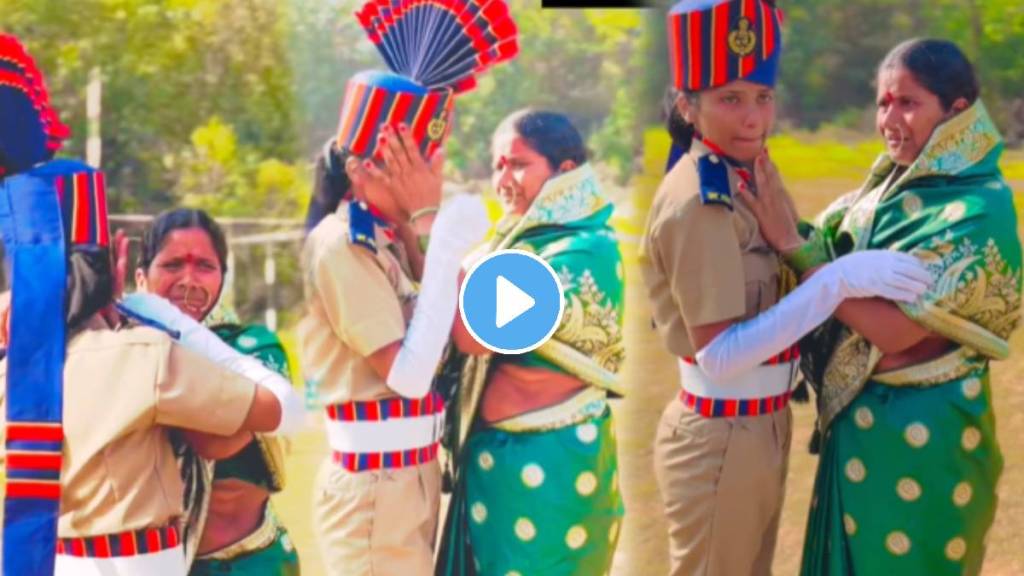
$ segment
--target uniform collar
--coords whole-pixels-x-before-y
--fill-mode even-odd
[[[746,167],[730,156],[726,154],[722,148],[709,139],[705,138],[698,133],[694,139],[694,143],[699,153],[707,153],[714,154],[725,160],[728,165],[733,168],[739,177],[748,185],[752,185],[754,181],[752,170]],[[703,147],[705,150],[701,151],[699,147]]]
[[[336,212],[340,214],[344,211],[346,220],[348,217],[349,204],[354,204],[364,211],[369,213],[373,219],[375,231],[385,236],[388,241],[394,242],[397,237],[395,227],[386,219],[381,211],[375,206],[368,202],[358,200],[352,197],[341,202]]]

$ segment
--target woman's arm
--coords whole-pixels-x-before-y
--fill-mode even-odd
[[[735,323],[735,320],[725,320],[727,321],[718,322],[700,326],[688,327],[688,333],[694,350],[701,350],[708,346],[715,338]]]
[[[478,342],[470,333],[462,319],[461,308],[461,304],[457,309],[454,323],[452,329],[452,339],[459,351],[465,354],[472,355],[484,355],[490,352],[488,349]],[[458,280],[458,286],[460,291],[466,275],[466,271],[462,270],[459,275]]]
[[[852,299],[844,301],[838,308],[835,315],[844,324],[865,338],[887,355],[903,352],[916,345],[927,338],[937,334],[927,330],[911,319],[893,302],[878,298]]]
[[[487,348],[477,342],[469,332],[462,320],[461,314],[457,306],[456,312],[451,332],[452,339],[459,351],[469,355],[483,355],[490,352]],[[380,377],[386,379],[391,367],[401,348],[401,341],[396,341],[384,347],[367,357],[368,363]],[[458,283],[459,290],[466,275],[465,269],[459,273]]]
[[[835,317],[851,329],[865,337],[869,342],[880,349],[886,355],[902,352],[916,345],[925,339],[937,335],[921,326],[909,317],[894,302],[881,298],[854,298],[843,301],[836,310]],[[819,266],[806,272],[801,279],[802,284],[823,267]]]
[[[889,251],[861,251],[847,255],[822,268],[780,301],[751,319],[723,326],[705,327],[705,336],[712,334],[711,328],[720,329],[707,346],[700,348],[695,358],[703,371],[713,378],[726,378],[751,368],[793,344],[835,313],[844,301],[880,296],[887,299],[909,302],[914,300],[927,289],[931,276],[917,259],[904,253]],[[896,330],[891,325],[883,329]],[[858,315],[858,319],[871,317]]]
[[[201,325],[165,299],[153,294],[135,293],[124,298],[118,305],[122,313],[138,319],[154,321],[177,333],[177,342],[172,348],[172,357],[179,353],[176,349],[181,348],[202,357],[205,361],[183,357],[177,359],[177,369],[185,376],[167,377],[167,405],[175,405],[173,396],[180,385],[194,394],[192,380],[203,381],[204,377],[192,373],[187,367],[190,362],[200,366],[210,362],[248,383],[256,384],[256,391],[240,429],[286,435],[296,432],[303,425],[305,413],[303,401],[295,392],[290,382],[278,373],[266,367],[257,359],[238,352],[207,328]],[[179,422],[173,419],[182,415],[170,407],[167,424],[184,428],[200,428],[185,421]],[[187,409],[180,412],[185,413],[193,406],[184,403]],[[214,406],[209,409],[214,412],[221,407]],[[222,374],[212,373],[219,378]]]

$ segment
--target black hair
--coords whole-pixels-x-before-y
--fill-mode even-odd
[[[68,247],[67,262],[65,302],[65,315],[67,327],[66,336],[69,338],[81,330],[92,317],[113,301],[113,269],[110,248],[91,245],[72,245]]]
[[[697,92],[681,91],[671,88],[667,91],[664,103],[667,130],[674,146],[678,148],[682,154],[688,152],[696,135],[696,129],[694,125],[686,121],[679,109],[677,102],[679,97],[685,98],[695,105],[698,97]]]
[[[222,273],[227,273],[227,259],[228,251],[227,242],[223,231],[216,221],[203,210],[188,208],[177,208],[160,213],[153,221],[143,236],[138,265],[142,270],[147,271],[162,248],[169,234],[174,231],[195,228],[203,230],[209,237],[218,258]]]
[[[501,122],[495,131],[495,137],[510,130],[525,140],[530,148],[546,159],[551,169],[557,171],[562,163],[568,160],[580,165],[587,161],[587,150],[581,134],[566,115],[557,112],[531,109],[524,109],[512,113]]]
[[[959,98],[963,98],[970,104],[974,104],[980,93],[979,83],[973,66],[957,45],[951,41],[936,39],[911,39],[899,44],[886,55],[879,67],[878,73],[900,67],[910,72],[918,83],[931,93],[938,97],[944,109],[948,112]]]
[[[306,214],[305,229],[308,234],[322,219],[336,210],[341,202],[351,194],[351,182],[345,170],[345,164],[349,156],[348,149],[338,149],[333,138],[326,143],[317,158],[314,173],[314,188]]]

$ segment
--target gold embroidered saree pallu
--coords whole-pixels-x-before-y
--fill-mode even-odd
[[[560,277],[565,299],[565,314],[552,339],[528,354],[470,357],[453,354],[443,369],[438,388],[451,400],[445,446],[450,453],[449,481],[454,484],[435,573],[448,576],[475,574],[601,574],[610,566],[623,509],[616,484],[617,464],[611,418],[604,397],[622,395],[616,375],[623,358],[622,334],[623,288],[622,262],[614,232],[607,224],[613,207],[600,191],[595,174],[588,164],[550,179],[525,215],[502,219],[488,251],[508,248],[526,250],[546,260]],[[512,363],[571,375],[590,386],[560,404],[486,426],[477,418],[477,407],[492,369],[500,363]],[[602,409],[588,412],[587,406],[597,402]]]
[[[1011,192],[998,171],[1001,140],[980,102],[939,127],[915,163],[901,170],[884,157],[877,162],[864,189],[839,200],[820,217],[814,237],[834,256],[862,249],[895,249],[919,256],[938,280],[917,302],[900,307],[909,317],[958,346],[940,358],[887,373],[875,372],[882,353],[859,335],[831,319],[801,343],[805,374],[818,391],[819,425],[823,443],[808,526],[802,573],[808,575],[898,574],[979,574],[984,553],[984,537],[993,520],[996,506],[995,486],[1004,463],[996,440],[989,381],[989,360],[1008,357],[1008,339],[1020,320],[1021,250]]]

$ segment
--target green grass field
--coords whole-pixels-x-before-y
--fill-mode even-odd
[[[653,191],[661,177],[667,141],[653,132],[648,139],[644,171],[635,178],[631,218],[616,220],[616,226],[626,240],[622,247],[627,266],[626,320],[627,358],[623,373],[630,395],[615,406],[620,446],[621,482],[626,500],[627,516],[613,572],[618,575],[645,576],[666,573],[667,546],[660,502],[652,472],[651,447],[660,411],[678,389],[674,360],[666,354],[649,325],[649,309],[636,265],[636,243]],[[1006,461],[1000,488],[1001,502],[995,525],[990,535],[985,574],[993,576],[1024,574],[1024,551],[1020,546],[1020,535],[1024,529],[1024,402],[1024,390],[1017,384],[1024,379],[1024,342],[1020,337],[1013,339],[1011,360],[995,364],[993,381],[1000,438]],[[779,165],[803,215],[814,214],[839,194],[857,187],[880,148],[874,141],[838,136],[790,135],[773,138],[770,147],[772,157]],[[305,576],[326,574],[319,560],[310,514],[314,475],[326,448],[318,416],[310,416],[318,425],[294,441],[288,463],[289,487],[275,502],[301,553]],[[783,519],[776,556],[775,573],[784,576],[797,574],[806,516],[816,463],[805,449],[813,424],[813,409],[805,405],[796,407],[793,448]],[[1004,172],[1016,191],[1024,194],[1024,153],[1016,152],[1005,155]]]

